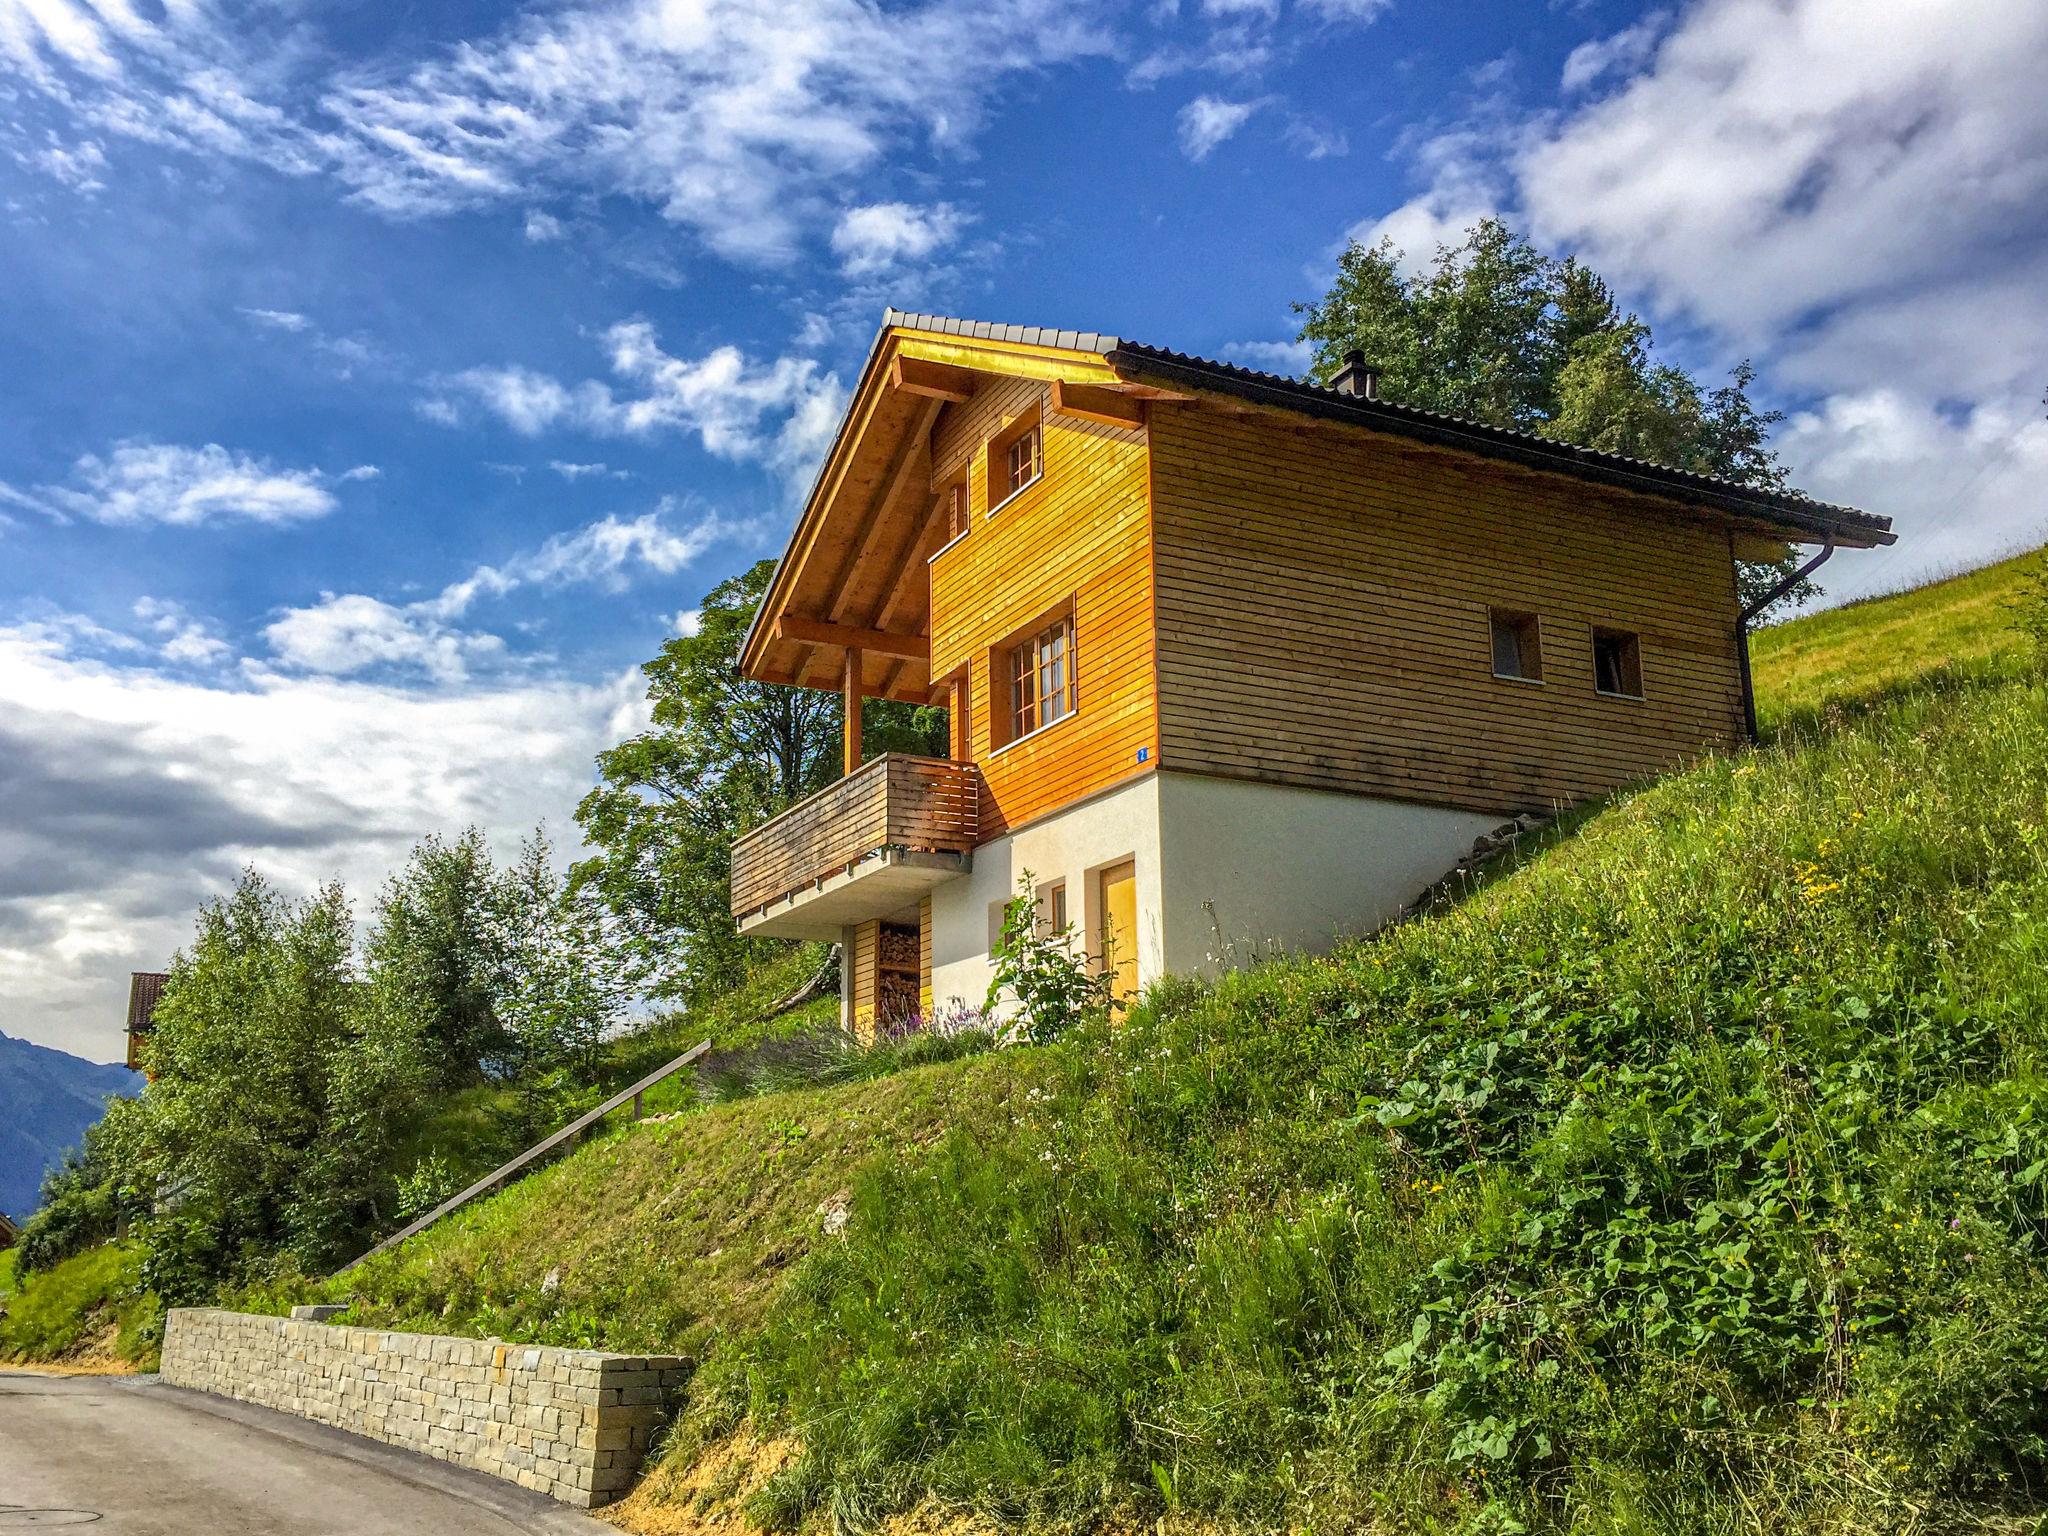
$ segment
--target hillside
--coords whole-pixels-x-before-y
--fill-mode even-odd
[[[839,1085],[763,1094],[607,1137],[369,1266],[259,1300],[348,1299],[353,1320],[561,1342],[684,1349],[700,1362],[685,1424],[619,1521],[655,1533],[747,1520],[770,1529],[865,1528],[917,1510],[1018,1526],[1477,1532],[2036,1531],[2048,1504],[2048,993],[2048,685],[2003,622],[2021,570],[2010,567],[1777,627],[1757,647],[1768,749],[1703,764],[1610,804],[1515,857],[1457,905],[1323,960],[1279,960],[1217,982],[1162,985],[1116,1030]]]
[[[36,1207],[43,1174],[79,1143],[86,1128],[102,1116],[108,1095],[130,1095],[140,1090],[141,1077],[124,1066],[95,1064],[69,1054],[0,1033],[0,1211],[23,1219]]]

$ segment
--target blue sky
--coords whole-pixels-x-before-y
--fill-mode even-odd
[[[115,1054],[126,971],[161,964],[200,901],[253,860],[295,891],[340,876],[362,902],[415,837],[475,821],[506,842],[544,818],[564,840],[594,752],[642,718],[633,672],[717,580],[778,547],[885,305],[1089,328],[1292,372],[1290,302],[1318,294],[1345,239],[1390,235],[1414,257],[1491,211],[1605,271],[1681,363],[1712,374],[1750,356],[1788,421],[1779,444],[1804,489],[1897,517],[1900,549],[1837,566],[1840,595],[1983,557],[2041,529],[2048,278],[2048,12],[2035,1],[1702,0],[1674,6],[1337,0],[1203,0],[1079,8],[1032,0],[767,0],[435,7],[160,0],[0,0],[0,847],[0,1029],[103,1058]]]

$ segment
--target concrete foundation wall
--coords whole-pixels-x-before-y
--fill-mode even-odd
[[[1343,793],[1176,773],[1159,774],[1166,971],[1214,974],[1279,951],[1325,952],[1346,937],[1374,931],[1454,867],[1478,837],[1501,825],[1502,817]]]
[[[173,1309],[168,1317],[160,1370],[164,1381],[290,1413],[506,1479],[583,1509],[602,1505],[626,1493],[687,1377],[686,1363],[674,1357],[643,1357],[346,1327],[210,1309]]]

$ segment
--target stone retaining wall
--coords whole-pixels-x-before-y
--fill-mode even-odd
[[[626,1492],[688,1374],[682,1360],[393,1332],[207,1309],[173,1309],[168,1318],[160,1368],[164,1381],[276,1409],[494,1475],[585,1509],[609,1502]]]

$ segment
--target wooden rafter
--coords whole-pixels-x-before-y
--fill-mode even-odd
[[[1053,413],[1118,427],[1142,427],[1145,422],[1145,402],[1121,392],[1099,386],[1069,383],[1056,379],[1050,384],[1050,408]]]
[[[976,385],[975,375],[969,368],[899,355],[892,360],[889,383],[893,389],[942,401],[961,403],[972,398]]]
[[[785,615],[776,622],[780,638],[796,642],[872,651],[893,657],[917,660],[929,655],[929,642],[925,637],[833,623]]]
[[[928,451],[928,433],[942,402],[928,399],[914,417],[903,440],[897,446],[876,494],[864,509],[857,537],[850,538],[826,585],[818,610],[827,619],[837,620],[849,585],[856,572],[868,563],[888,521],[886,514]]]

